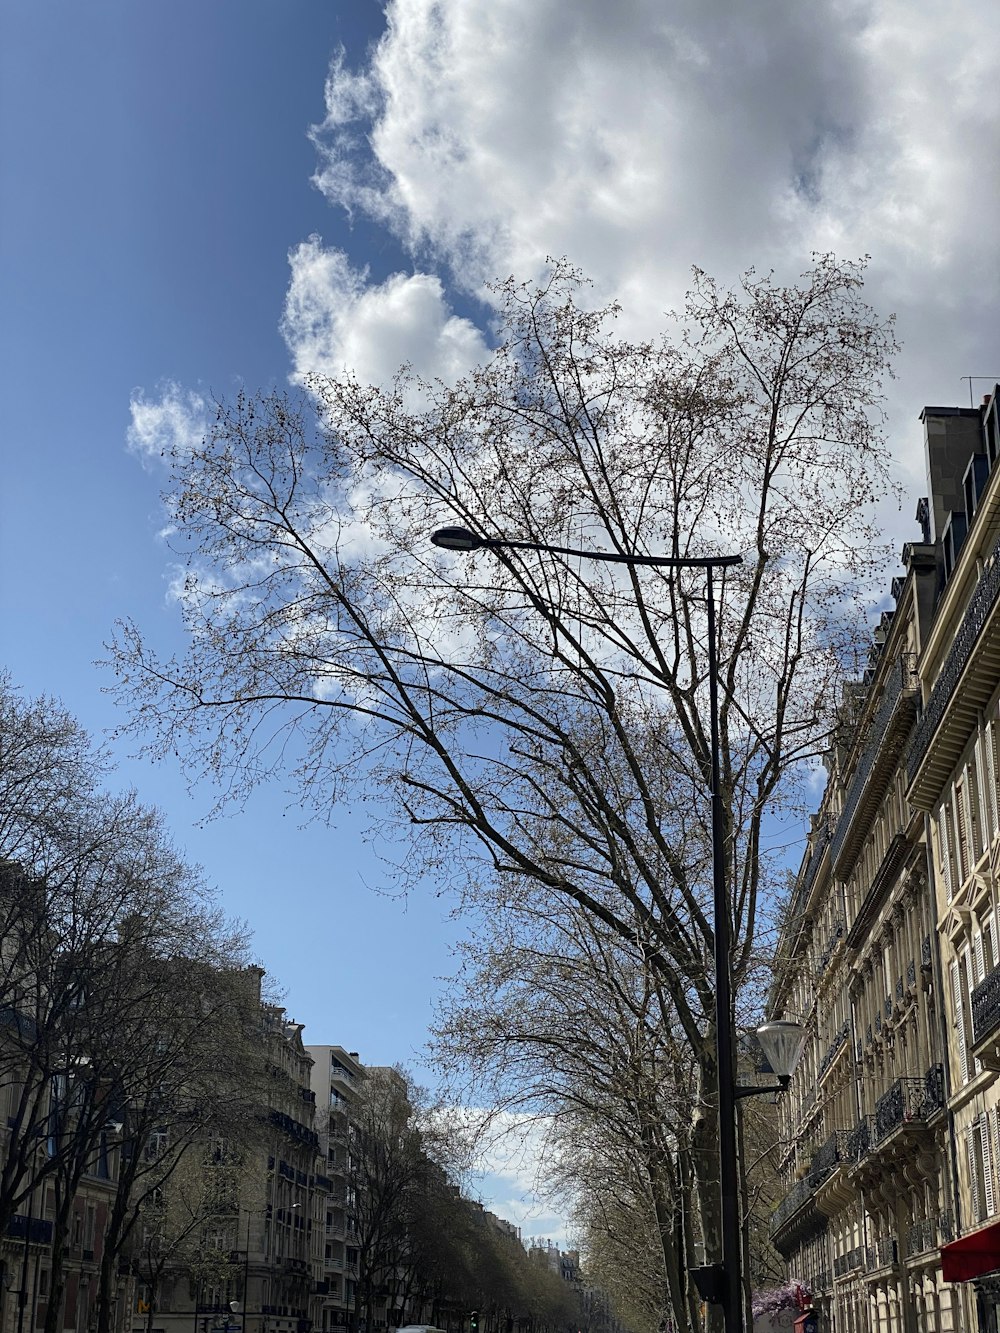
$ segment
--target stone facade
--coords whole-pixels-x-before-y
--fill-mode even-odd
[[[904,575],[892,581],[892,603],[876,627],[863,678],[845,695],[842,724],[827,759],[828,778],[783,930],[768,1013],[805,1022],[808,1041],[782,1107],[782,1187],[769,1232],[792,1274],[808,1283],[826,1326],[848,1333],[969,1333],[996,1328],[990,1272],[1000,1265],[1000,1187],[1000,936],[997,913],[1000,866],[1000,493],[998,393],[977,409],[924,408],[928,495],[917,510],[921,538],[903,548]]]

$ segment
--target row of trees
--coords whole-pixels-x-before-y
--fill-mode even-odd
[[[0,676],[0,1106],[9,1125],[0,1160],[0,1235],[15,1219],[52,1222],[45,1333],[61,1330],[65,1261],[74,1206],[88,1175],[104,1178],[108,1212],[101,1225],[100,1272],[92,1307],[96,1333],[110,1333],[123,1263],[140,1282],[151,1330],[164,1285],[181,1279],[195,1291],[236,1281],[238,1238],[223,1248],[207,1239],[230,1227],[261,1184],[266,1136],[266,1045],[261,1027],[260,970],[250,965],[245,930],[226,920],[201,877],[171,846],[159,816],[130,793],[113,797],[104,791],[108,762],[63,707],[52,699],[27,699]],[[576,1321],[578,1302],[556,1275],[531,1263],[517,1240],[461,1195],[452,1180],[463,1138],[402,1071],[374,1069],[362,1084],[351,1124],[349,1190],[360,1277],[353,1325],[374,1328],[376,1306],[432,1312],[433,1320],[476,1307],[500,1329],[512,1319],[555,1330]]]
[[[592,309],[578,273],[560,262],[539,289],[507,281],[494,291],[502,325],[493,358],[458,384],[425,383],[405,370],[389,388],[318,376],[308,384],[316,410],[282,395],[242,395],[222,405],[204,442],[174,448],[165,499],[179,552],[189,564],[182,605],[190,649],[181,660],[160,661],[136,624],[122,624],[110,651],[134,730],[153,754],[180,753],[198,775],[216,775],[229,799],[274,774],[275,754],[294,756],[296,780],[321,813],[359,787],[406,840],[397,882],[431,877],[486,920],[505,907],[530,931],[540,901],[547,931],[576,933],[572,969],[594,1001],[580,1020],[616,1053],[597,1089],[560,1087],[624,1155],[619,1197],[644,1197],[657,1261],[642,1289],[649,1316],[693,1328],[695,1307],[683,1266],[692,1235],[719,1256],[717,1083],[708,804],[711,765],[704,588],[701,572],[605,565],[529,547],[533,543],[600,548],[625,556],[742,553],[718,593],[719,743],[736,994],[752,1009],[760,962],[784,887],[783,836],[826,745],[871,579],[885,567],[874,508],[889,486],[880,397],[895,347],[892,326],[863,303],[864,265],[821,255],[796,284],[750,273],[731,291],[698,271],[686,307],[665,339],[639,342],[615,336],[615,308]],[[529,544],[455,557],[429,545],[434,529],[453,524]],[[548,1029],[521,1044],[541,1062],[554,1047]],[[541,957],[562,957],[543,937]]]
[[[466,1152],[466,1136],[440,1103],[432,1103],[400,1069],[370,1069],[352,1115],[349,1187],[355,1224],[359,1274],[356,1319],[361,1327],[376,1328],[376,1309],[383,1301],[397,1323],[426,1319],[442,1327],[478,1309],[483,1329],[509,1330],[513,1322],[539,1330],[578,1327],[580,1312],[579,1294],[547,1266],[532,1261],[514,1233],[461,1193],[453,1178]]]
[[[107,760],[69,714],[53,699],[25,699],[4,675],[0,680],[0,1102],[7,1128],[0,1164],[0,1234],[9,1234],[14,1216],[40,1218],[42,1195],[48,1195],[52,1231],[45,1333],[61,1328],[65,1257],[75,1200],[87,1173],[113,1181],[95,1300],[96,1333],[109,1333],[114,1315],[120,1258],[157,1231],[154,1218],[172,1175],[216,1136],[246,1137],[254,1112],[255,1069],[260,1069],[257,1002],[243,929],[227,920],[201,877],[173,848],[158,813],[142,805],[134,793],[106,793]]]

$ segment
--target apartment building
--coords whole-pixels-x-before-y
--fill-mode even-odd
[[[1000,1184],[995,1163],[1000,1145],[1000,982],[995,883],[1000,857],[997,741],[1000,650],[998,527],[1000,500],[997,391],[975,409],[926,407],[922,413],[929,493],[918,507],[919,538],[903,548],[904,574],[892,581],[891,602],[875,629],[863,678],[845,694],[841,726],[827,759],[828,783],[810,835],[783,932],[768,1013],[805,1022],[807,1045],[782,1106],[782,1197],[770,1220],[770,1237],[793,1275],[806,1282],[827,1326],[850,1333],[997,1330],[993,1270],[1000,1270]]]
[[[302,1043],[302,1026],[290,1020],[280,1006],[260,1004],[260,1028],[265,1054],[266,1088],[258,1121],[250,1129],[246,1145],[220,1141],[206,1145],[197,1160],[206,1173],[218,1172],[221,1187],[206,1191],[216,1199],[193,1235],[198,1252],[168,1265],[154,1292],[144,1284],[142,1263],[133,1258],[137,1295],[131,1326],[137,1333],[267,1333],[309,1333],[316,1321],[321,1293],[322,1175],[318,1156],[319,1140],[314,1124],[315,1100],[310,1084],[312,1062]]]
[[[312,1061],[311,1087],[316,1107],[322,1177],[319,1204],[321,1215],[321,1300],[317,1314],[317,1327],[324,1331],[347,1326],[355,1308],[358,1261],[350,1179],[351,1112],[366,1074],[357,1052],[348,1052],[340,1045],[310,1045],[306,1049]]]

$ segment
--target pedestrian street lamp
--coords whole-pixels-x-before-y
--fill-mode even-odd
[[[801,1046],[801,1033],[796,1046],[789,1024],[765,1024],[760,1039],[779,1083],[777,1088],[737,1087],[734,1066],[730,897],[726,883],[724,857],[724,818],[720,776],[718,674],[713,571],[742,564],[742,555],[679,557],[591,551],[528,540],[483,536],[460,526],[449,526],[431,533],[431,543],[443,549],[461,552],[480,550],[528,550],[626,565],[673,569],[704,569],[706,578],[707,646],[710,722],[714,964],[722,1248],[722,1263],[695,1271],[706,1278],[705,1298],[723,1306],[725,1333],[742,1333],[741,1246],[736,1135],[736,1102],[740,1097],[785,1089]]]

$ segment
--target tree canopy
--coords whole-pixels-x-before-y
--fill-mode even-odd
[[[827,737],[869,581],[883,567],[872,508],[889,485],[880,396],[895,347],[892,326],[863,302],[864,265],[821,255],[794,285],[751,272],[731,291],[697,270],[686,307],[661,340],[633,341],[614,334],[615,307],[590,309],[580,274],[558,262],[541,288],[500,283],[501,330],[493,358],[458,384],[426,383],[404,369],[390,388],[361,384],[349,375],[310,379],[311,405],[283,394],[242,395],[222,404],[204,442],[172,450],[166,501],[186,570],[180,601],[190,647],[180,659],[161,660],[135,624],[122,624],[110,650],[122,694],[149,751],[180,753],[193,774],[219,780],[224,802],[286,768],[321,813],[349,792],[375,797],[374,818],[407,831],[399,877],[428,877],[476,902],[518,904],[540,889],[563,896],[644,955],[698,1072],[693,1134],[694,1194],[709,1244],[716,1227],[716,1183],[702,1172],[713,1156],[715,1071],[708,789],[710,771],[704,571],[602,565],[582,558],[508,547],[457,556],[429,545],[434,529],[457,523],[487,537],[680,558],[740,552],[718,591],[721,776],[736,988],[746,981],[784,869],[769,849],[770,820],[795,804]]]

